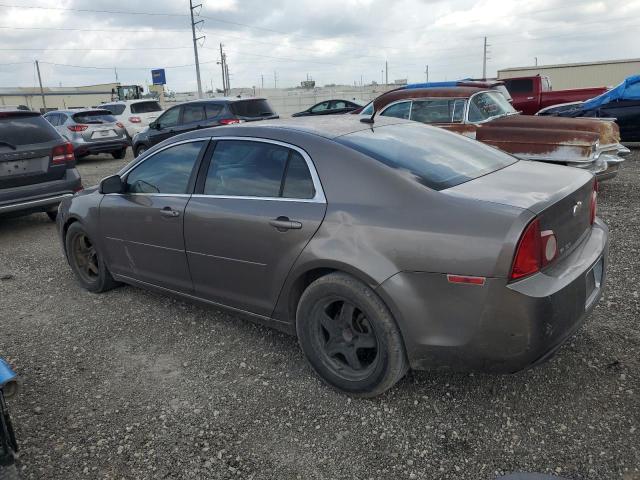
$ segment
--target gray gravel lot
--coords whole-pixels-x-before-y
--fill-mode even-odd
[[[556,473],[574,479],[640,479],[640,287],[636,278],[640,271],[640,152],[636,150],[617,179],[601,186],[600,214],[610,226],[612,239],[608,291],[577,336],[549,364],[512,376],[424,373],[409,374],[396,388],[375,400],[352,400],[321,385],[305,363],[295,339],[253,324],[231,314],[197,306],[127,286],[98,296],[79,289],[62,255],[55,229],[44,214],[0,221],[0,273],[14,276],[0,282],[0,354],[8,358],[23,378],[23,391],[11,404],[21,446],[22,474],[29,479],[129,478],[352,479],[490,479],[501,472],[522,471]],[[105,156],[86,159],[79,164],[86,186],[96,182],[125,163]]]

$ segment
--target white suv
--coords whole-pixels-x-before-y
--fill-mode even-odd
[[[100,107],[109,110],[125,128],[130,139],[136,134],[143,130],[163,112],[162,108],[156,100],[148,99],[120,101],[100,105]]]

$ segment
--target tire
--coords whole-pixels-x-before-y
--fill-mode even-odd
[[[141,155],[147,150],[147,146],[143,144],[142,144],[135,147],[135,157],[137,157]]]
[[[99,293],[107,291],[114,288],[119,285],[112,277],[105,263],[102,255],[92,243],[90,238],[80,223],[76,222],[70,225],[66,233],[65,240],[65,250],[68,262],[81,286],[87,290],[94,293]]]
[[[367,285],[344,273],[332,273],[316,280],[304,291],[298,304],[296,316],[296,330],[301,348],[311,366],[323,381],[341,392],[358,397],[374,397],[394,386],[408,371],[408,362],[401,334],[390,312],[383,302]]]
[[[126,155],[126,148],[123,148],[123,149],[111,152],[111,153],[115,160],[116,159],[124,159]]]
[[[53,222],[56,222],[57,216],[57,209],[55,210],[45,212],[50,220]]]

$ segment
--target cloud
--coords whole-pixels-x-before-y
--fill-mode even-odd
[[[361,74],[365,81],[380,80],[385,61],[389,62],[389,79],[407,78],[411,81],[423,81],[425,65],[429,65],[430,81],[480,76],[482,69],[482,41],[486,35],[490,44],[489,74],[494,75],[497,69],[532,64],[535,56],[544,64],[634,57],[640,1],[614,2],[610,0],[533,0],[526,3],[501,0],[459,0],[439,1],[417,0],[328,0],[321,2],[309,0],[197,0],[204,4],[199,17],[204,20],[201,34],[206,36],[200,54],[203,83],[220,87],[219,43],[223,43],[228,56],[232,86],[259,86],[264,75],[266,86],[272,86],[275,71],[279,86],[295,86],[309,74],[320,84],[359,82]],[[148,0],[130,0],[125,3],[108,0],[31,0],[29,6],[56,7],[52,10],[0,7],[0,28],[0,37],[0,86],[29,86],[34,84],[33,59],[40,59],[45,84],[50,86],[101,83],[115,80],[116,67],[120,82],[144,84],[150,80],[150,67],[168,67],[193,63],[188,1],[155,0],[151,9]],[[196,89],[195,68],[184,67],[167,69],[168,88],[180,91]],[[82,66],[110,67],[106,69],[62,67],[53,63]],[[124,10],[145,15],[107,13]],[[13,62],[26,62],[19,65],[6,66]]]

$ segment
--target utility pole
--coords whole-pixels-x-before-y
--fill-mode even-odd
[[[385,61],[385,85],[387,85],[389,84],[388,79],[388,61]]]
[[[426,81],[428,84],[429,80],[429,66],[427,65],[425,67]]]
[[[223,50],[223,45],[224,44],[220,43],[220,62],[216,62],[221,65],[222,80],[223,90],[223,95],[226,96],[227,94],[226,73],[225,64],[224,66],[225,58]]]
[[[538,66],[538,57],[536,57],[538,56],[534,57],[535,61],[535,66]]]
[[[381,84],[385,83],[384,82],[384,69],[382,69],[381,72]]]
[[[277,71],[274,71],[274,89],[277,89]]]
[[[486,80],[486,70],[487,62],[488,56],[487,58],[488,49],[487,38],[485,35],[484,39],[483,60],[483,71],[482,78]]]
[[[46,104],[44,92],[43,88],[42,83],[38,60],[36,60],[35,63],[36,66],[41,95],[42,99],[43,107],[44,112],[46,113]]]
[[[117,68],[115,67],[114,66],[115,79],[115,83],[119,83]]]
[[[193,4],[193,0],[190,0],[190,11],[192,31],[194,49],[195,63],[197,80],[198,92],[198,98],[203,98],[202,91],[202,87],[200,73],[200,68],[199,64],[197,42],[201,39],[205,36],[196,37],[196,24],[204,23],[204,20],[200,20],[197,22],[194,21],[194,10],[201,7],[203,4],[199,4],[194,7]]]
[[[261,74],[261,89],[264,89],[264,74]]]
[[[224,57],[224,65],[225,75],[227,90],[226,95],[229,95],[231,87],[230,86],[230,80],[228,66],[226,54],[225,52]]]

